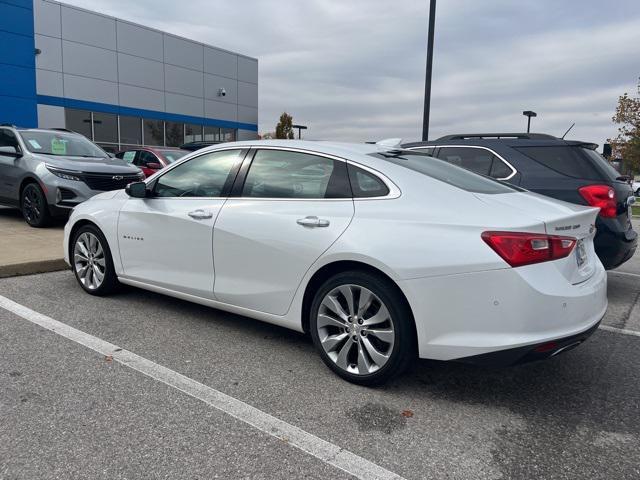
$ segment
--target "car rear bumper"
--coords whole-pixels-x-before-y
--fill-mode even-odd
[[[587,281],[574,285],[569,283],[553,261],[540,264],[465,274],[407,280],[399,283],[411,305],[416,324],[420,357],[439,360],[455,360],[513,349],[537,346],[543,343],[578,335],[597,325],[607,310],[607,281],[605,269],[598,261],[594,273]]]
[[[606,269],[612,269],[617,267],[631,258],[637,249],[638,237],[637,233],[631,228],[623,231],[617,231],[611,228],[605,223],[598,224],[598,231],[594,239],[594,245],[597,254]]]

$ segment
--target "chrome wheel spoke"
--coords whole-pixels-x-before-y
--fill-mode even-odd
[[[348,340],[342,347],[335,361],[338,366],[346,371],[348,368],[348,358],[349,352],[354,345],[354,343]]]
[[[99,270],[98,266],[94,264],[93,267],[93,273],[95,280],[96,278],[98,282],[101,283],[104,277],[104,274]]]
[[[371,359],[376,365],[381,366],[385,364],[389,357],[389,355],[384,354],[377,350],[375,346],[366,338],[362,338],[362,342],[365,348]]]
[[[74,260],[76,263],[79,262],[88,262],[88,258],[82,253],[77,250],[74,253]]]
[[[319,328],[330,326],[341,328],[346,326],[345,322],[325,314],[319,314],[317,319],[318,327]]]
[[[356,312],[354,306],[354,295],[352,286],[349,285],[345,286],[339,287],[339,290],[342,294],[347,304],[348,310],[348,316],[354,316]]]
[[[384,342],[389,344],[393,343],[394,339],[394,331],[391,329],[366,329],[366,334],[373,336]]]
[[[359,374],[366,374],[370,373],[371,369],[371,365],[369,361],[366,356],[365,351],[360,343],[358,346],[358,361],[357,365]]]
[[[326,296],[321,305],[328,309],[339,317],[346,322],[349,315],[343,308],[335,296],[329,294]]]
[[[363,324],[366,326],[376,325],[384,322],[390,318],[390,315],[386,307],[381,303],[379,308],[376,314],[366,319],[363,319]]]
[[[94,258],[94,263],[100,266],[104,269],[106,265],[104,258]]]
[[[340,333],[340,334],[328,336],[323,340],[321,341],[325,351],[330,352],[335,350],[345,339],[349,342],[349,335],[346,333]]]
[[[371,305],[374,299],[373,293],[366,289],[361,288],[358,303],[357,313],[358,317],[362,318],[364,314],[368,309]]]

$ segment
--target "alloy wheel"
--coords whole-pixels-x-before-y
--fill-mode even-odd
[[[326,294],[319,307],[317,317],[317,329],[320,342],[328,357],[341,369],[349,373],[359,375],[368,375],[380,370],[387,362],[391,356],[395,337],[394,324],[388,309],[378,296],[368,289],[358,285],[349,284],[336,287]]]
[[[76,240],[74,247],[74,268],[80,282],[87,288],[94,291],[102,285],[106,271],[106,263],[104,250],[97,236],[90,232],[83,232]]]
[[[23,212],[25,217],[29,223],[38,223],[44,210],[43,200],[34,186],[30,185],[25,188],[23,203]]]

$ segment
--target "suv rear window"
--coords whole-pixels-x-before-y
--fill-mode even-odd
[[[518,189],[494,179],[477,174],[463,168],[458,167],[447,162],[416,151],[398,150],[370,153],[369,155],[382,159],[467,191],[476,193],[491,194],[511,193],[522,190]]]
[[[539,163],[563,175],[575,178],[593,180],[615,180],[619,174],[611,167],[607,163],[597,152],[583,147],[563,145],[561,146],[547,146],[515,147],[516,150]]]

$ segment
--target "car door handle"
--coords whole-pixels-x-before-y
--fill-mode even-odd
[[[319,218],[315,216],[308,216],[297,220],[297,223],[302,226],[307,227],[313,228],[318,227],[328,227],[330,224],[329,220]]]
[[[203,210],[202,209],[198,209],[188,213],[188,215],[192,218],[197,220],[208,219],[212,218],[213,214],[212,212]]]

